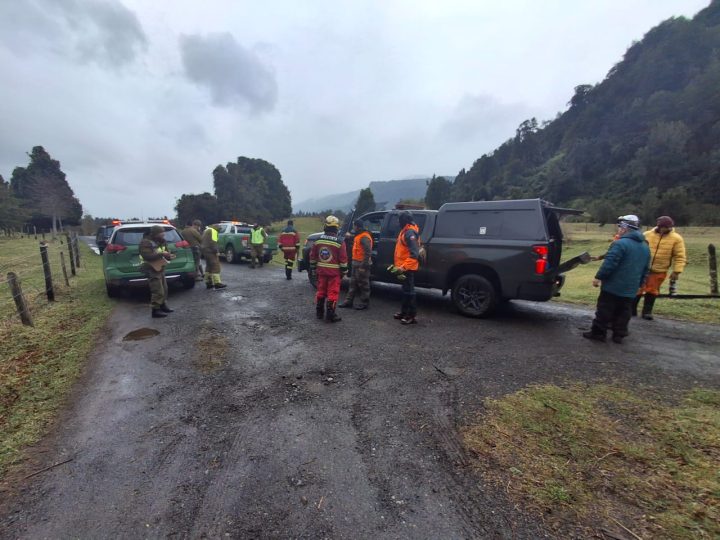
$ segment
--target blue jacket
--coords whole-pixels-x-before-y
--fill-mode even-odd
[[[639,289],[644,282],[649,271],[650,251],[642,233],[636,230],[632,230],[613,242],[607,253],[602,264],[595,277],[602,281],[602,290],[620,297],[635,297]]]

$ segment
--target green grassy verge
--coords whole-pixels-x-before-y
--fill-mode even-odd
[[[536,510],[555,529],[566,532],[581,527],[587,534],[605,529],[624,533],[616,527],[620,524],[643,538],[719,538],[720,531],[720,391],[696,389],[676,398],[677,403],[669,404],[647,389],[630,391],[617,386],[601,385],[559,387],[548,385],[532,387],[496,400],[486,401],[487,413],[464,430],[464,441],[477,458],[476,466],[487,479],[500,485],[513,498]]]
[[[8,466],[18,460],[24,447],[39,440],[57,411],[80,372],[89,353],[112,308],[112,302],[106,297],[102,275],[101,258],[94,255],[85,244],[81,245],[82,267],[69,288],[59,288],[55,303],[47,303],[38,298],[33,299],[34,327],[26,327],[12,319],[6,319],[0,329],[0,341],[3,345],[0,357],[0,477],[4,474]],[[15,261],[13,268],[19,266],[19,259],[25,253],[37,252],[36,240],[5,240],[0,247],[0,266],[9,261]],[[32,286],[34,276],[28,268],[16,270],[30,278],[26,280]],[[61,281],[58,273],[55,281]]]
[[[685,239],[689,263],[678,282],[679,294],[708,294],[710,290],[709,280],[707,247],[711,242],[720,250],[720,228],[706,227],[689,227],[676,229]],[[599,228],[597,224],[569,224],[563,224],[565,238],[563,258],[565,260],[586,251],[594,255],[600,255],[606,252],[615,230],[614,226],[608,225]],[[720,324],[720,299],[681,299],[659,298],[655,305],[654,313],[662,317],[683,320]],[[580,266],[566,274],[566,282],[557,301],[590,305],[594,305],[600,290],[592,287],[591,282],[601,263],[599,261]],[[667,293],[668,282],[666,281],[661,292]]]

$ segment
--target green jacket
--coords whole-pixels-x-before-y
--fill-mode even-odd
[[[198,230],[195,227],[191,226],[183,229],[181,234],[185,240],[189,243],[191,248],[198,247],[201,243],[202,237]]]

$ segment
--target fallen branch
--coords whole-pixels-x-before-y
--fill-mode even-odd
[[[46,467],[38,471],[32,473],[24,477],[24,479],[28,479],[35,476],[54,468],[72,461],[74,460],[74,458],[70,458],[66,460],[61,462],[59,462],[54,464]]]
[[[626,527],[621,523],[617,520],[611,516],[610,515],[610,519],[614,522],[624,530],[630,534],[637,540],[643,540],[642,537],[641,537]]]

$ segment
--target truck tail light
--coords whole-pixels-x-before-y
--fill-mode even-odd
[[[123,245],[115,244],[109,244],[105,247],[105,251],[109,253],[118,253],[127,249],[127,247]]]
[[[189,242],[185,240],[181,240],[181,241],[175,243],[175,247],[178,248],[189,248],[190,246]]]
[[[549,251],[548,246],[544,245],[537,245],[532,247],[533,251],[538,257],[535,261],[535,274],[541,275],[545,273],[547,267],[548,259],[548,255]]]

